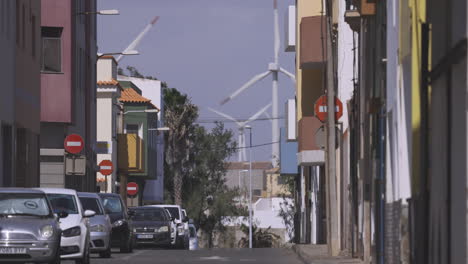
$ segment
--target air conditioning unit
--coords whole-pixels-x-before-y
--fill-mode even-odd
[[[296,103],[295,99],[288,99],[286,103],[286,108],[285,106],[286,112],[286,141],[295,141],[297,140],[296,135],[297,135],[296,130]]]
[[[296,36],[296,8],[294,5],[290,5],[286,11],[285,28],[285,51],[288,52],[295,52]]]

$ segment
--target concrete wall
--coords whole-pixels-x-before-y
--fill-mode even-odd
[[[16,16],[15,7],[16,0],[5,0],[0,2],[0,50],[2,50],[2,65],[0,68],[2,75],[2,96],[0,96],[0,123],[2,127],[0,131],[0,186],[5,186],[3,178],[7,175],[11,176],[9,169],[13,167],[12,162],[7,158],[12,155],[13,148],[8,149],[7,146],[8,142],[4,141],[12,141],[4,134],[3,128],[8,129],[12,132],[12,126],[14,125],[15,111],[14,103],[15,89],[15,59],[16,47],[15,43],[16,29]]]
[[[73,45],[72,39],[73,29],[72,27],[73,23],[72,19],[78,16],[72,15],[73,5],[73,0],[41,0],[41,8],[43,11],[43,15],[41,19],[41,26],[59,27],[63,27],[62,35],[62,50],[61,54],[62,62],[62,72],[58,74],[52,73],[41,73],[41,100],[42,104],[41,115],[41,121],[46,122],[63,122],[68,123],[72,122],[72,95],[73,57],[72,51]]]

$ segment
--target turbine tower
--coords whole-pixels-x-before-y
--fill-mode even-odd
[[[274,62],[268,64],[268,71],[262,73],[255,76],[246,83],[241,87],[229,96],[220,102],[220,105],[223,105],[238,96],[242,92],[255,84],[266,77],[271,74],[273,82],[272,83],[272,158],[272,163],[274,167],[278,167],[279,151],[279,143],[280,139],[279,134],[279,125],[278,114],[279,110],[278,97],[278,77],[280,72],[292,79],[295,84],[295,76],[291,73],[284,69],[280,67],[279,62],[280,39],[279,32],[279,24],[277,0],[274,0]]]
[[[131,50],[135,50],[136,46],[140,43],[143,38],[157,21],[158,21],[159,17],[160,16],[155,16],[151,21],[136,38],[123,52],[129,51]],[[124,55],[121,55],[117,57],[116,61],[118,62],[122,59]]]
[[[238,136],[238,161],[241,162],[246,162],[247,160],[246,149],[245,130],[245,126],[249,123],[257,119],[263,114],[267,114],[267,110],[272,104],[270,103],[261,109],[247,120],[245,121],[241,121],[234,118],[233,117],[219,111],[215,110],[211,108],[207,108],[211,111],[227,119],[234,121],[238,126],[239,133]]]

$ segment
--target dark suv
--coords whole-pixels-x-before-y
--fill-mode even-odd
[[[106,212],[109,216],[112,224],[111,245],[113,246],[120,247],[120,252],[125,253],[131,253],[133,250],[134,241],[133,228],[133,224],[128,211],[120,195],[111,193],[98,193],[103,202],[104,208]]]

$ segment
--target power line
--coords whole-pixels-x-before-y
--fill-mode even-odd
[[[238,147],[235,149],[251,148],[249,147],[255,148],[253,147],[258,147],[270,145],[278,143],[280,143],[280,141],[276,141],[278,142],[271,142],[262,144],[249,146],[243,147]]]
[[[228,119],[212,118],[203,118],[205,119],[200,119],[195,122],[196,123],[213,123],[218,122],[229,123],[244,122],[250,120],[248,119],[236,119],[237,121],[232,120]],[[272,117],[268,118],[260,118],[253,120],[249,121],[251,122],[258,121],[267,121],[275,119],[283,119],[286,117],[277,117],[275,118]]]

